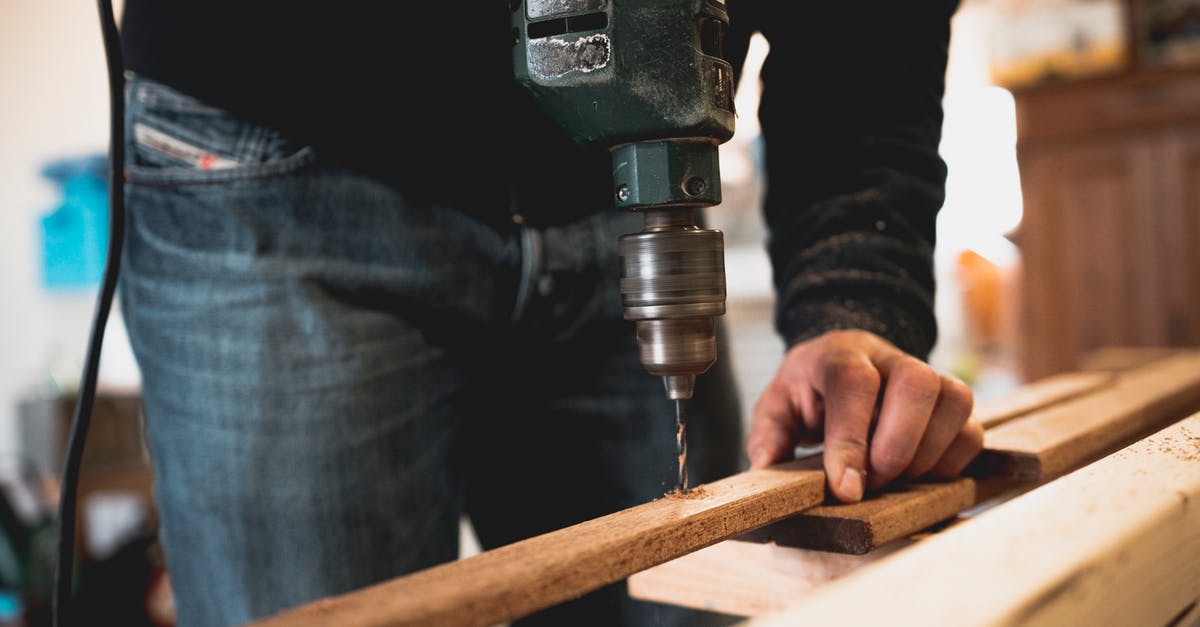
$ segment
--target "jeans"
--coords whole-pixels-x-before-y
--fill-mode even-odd
[[[646,374],[637,362],[633,326],[622,319],[618,290],[617,236],[641,229],[639,216],[612,211],[557,227],[496,226],[454,207],[408,198],[402,190],[322,158],[319,151],[143,78],[132,77],[128,90],[127,232],[121,288],[122,307],[141,374],[161,533],[181,626],[239,623],[457,558],[459,517],[469,516],[485,549],[496,547],[657,498],[675,485],[674,414],[659,378]],[[730,370],[723,360],[699,381],[691,408],[689,472],[696,483],[737,471],[741,436]],[[529,624],[693,624],[705,617],[676,608],[632,601],[620,583],[529,618]]]

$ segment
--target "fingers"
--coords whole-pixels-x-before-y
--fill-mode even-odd
[[[799,413],[793,406],[787,388],[780,379],[776,378],[769,384],[754,407],[750,432],[747,438],[747,453],[751,463],[751,469],[761,468],[790,458],[800,427]]]
[[[961,474],[970,462],[982,451],[984,440],[984,431],[981,425],[976,420],[971,420],[964,425],[942,457],[930,472],[931,476],[944,479],[954,478]]]
[[[800,436],[824,434],[824,464],[831,493],[842,502],[860,501],[866,489],[876,489],[902,475],[912,478],[930,473],[941,478],[959,474],[982,448],[983,433],[979,424],[967,421],[972,407],[971,389],[953,377],[939,375],[927,364],[907,354],[877,336],[860,331],[834,331],[792,348],[755,407],[746,449],[753,469],[790,459]],[[878,420],[871,431],[878,404]]]
[[[884,397],[878,422],[870,445],[868,483],[868,489],[878,489],[894,479],[911,466],[919,450],[924,452],[925,440],[934,431],[940,439],[943,425],[935,425],[930,417],[937,417],[936,408],[941,395],[942,379],[930,366],[912,357],[898,352],[878,361],[879,371],[885,381]],[[936,441],[931,445],[940,446],[929,465],[934,464],[953,438],[962,421],[958,422],[942,441]]]
[[[880,374],[863,352],[836,352],[826,358],[822,368],[823,375],[818,379],[818,389],[824,401],[825,415],[825,437],[824,462],[830,489],[838,499],[844,502],[854,502],[861,500],[865,487],[868,435],[881,383]]]
[[[970,415],[973,404],[973,396],[969,387],[954,377],[942,375],[940,379],[940,393],[924,434],[917,449],[916,454],[904,474],[911,479],[920,476],[928,472],[941,460],[957,437]]]

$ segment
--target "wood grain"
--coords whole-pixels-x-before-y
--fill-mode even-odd
[[[1108,388],[1080,399],[1051,407],[1033,417],[1005,424],[985,432],[985,452],[977,460],[978,471],[993,476],[1005,476],[1024,481],[1043,481],[1060,475],[1100,457],[1200,407],[1200,353],[1191,352],[1155,361],[1144,367],[1124,373]]]
[[[1084,469],[1010,501],[886,559],[800,597],[792,609],[751,622],[756,626],[825,625],[953,626],[1016,625],[1032,627],[1062,625],[1176,625],[1181,617],[1194,621],[1200,589],[1200,428],[1198,413]]]
[[[653,566],[795,513],[820,502],[824,496],[824,474],[793,462],[762,470],[747,472],[695,488],[684,495],[673,495],[626,510],[337,597],[318,601],[267,619],[260,625],[281,626],[316,625],[362,626],[373,625],[490,625],[506,622],[578,596]]]
[[[723,542],[635,574],[628,579],[629,594],[635,598],[742,616],[752,616],[783,609],[792,604],[797,596],[911,545],[914,541],[901,539],[866,555],[849,555],[732,540]]]

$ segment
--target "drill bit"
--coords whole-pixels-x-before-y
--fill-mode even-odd
[[[678,492],[686,492],[687,488],[687,466],[686,468],[687,454],[686,423],[685,399],[676,399],[677,452],[678,458],[678,472],[676,490]]]

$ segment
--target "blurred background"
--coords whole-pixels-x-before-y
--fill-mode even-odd
[[[973,385],[977,400],[1004,395],[1020,382],[1075,368],[1096,349],[1109,346],[1162,347],[1200,344],[1200,169],[1200,3],[1195,0],[964,0],[953,21],[940,152],[948,165],[947,196],[938,218],[935,263],[940,338],[929,361]],[[762,247],[760,150],[756,121],[743,113],[757,107],[757,69],[770,50],[765,40],[755,40],[738,93],[738,130],[721,154],[727,201],[710,212],[711,221],[726,231],[732,348],[747,411],[774,371],[782,346],[771,328],[773,298],[768,261]]]
[[[965,0],[954,21],[941,151],[949,166],[946,202],[939,217],[936,262],[940,339],[930,361],[970,382],[980,400],[1001,396],[1027,380],[1074,368],[1095,348],[1114,346],[1200,346],[1200,0]],[[0,626],[45,624],[53,539],[51,510],[107,236],[103,155],[107,144],[107,90],[96,12],[90,2],[0,0],[0,205],[0,499]],[[139,378],[118,312],[109,324],[101,375],[102,388],[81,484],[81,595],[106,622],[129,625],[171,623],[169,591],[153,536],[154,516],[149,470],[140,438]],[[773,297],[761,215],[761,147],[756,120],[757,71],[770,48],[760,36],[755,41],[738,91],[738,135],[721,149],[726,203],[710,211],[710,223],[726,231],[730,345],[746,414],[777,366],[783,347],[772,329]]]

